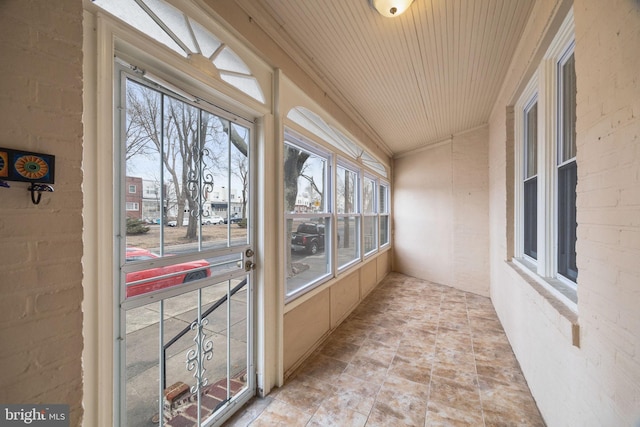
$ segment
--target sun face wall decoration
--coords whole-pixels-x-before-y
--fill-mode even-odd
[[[50,184],[54,184],[54,174],[55,156],[51,155],[8,149],[0,147],[0,179],[11,181],[19,181],[37,183]]]
[[[11,181],[28,182],[32,184],[28,189],[31,193],[32,200],[34,204],[38,204],[41,197],[41,191],[53,192],[53,188],[50,184],[54,184],[55,160],[55,156],[46,154],[9,149],[0,147],[0,186],[9,187],[7,181]],[[37,199],[34,193],[38,192]]]

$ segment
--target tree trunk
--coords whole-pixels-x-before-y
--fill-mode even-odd
[[[285,204],[285,212],[290,213],[295,211],[298,189],[298,179],[302,172],[304,164],[309,157],[309,154],[296,149],[285,144],[284,157],[284,182]],[[287,221],[286,228],[286,233],[287,245],[290,245],[293,225],[293,221]],[[290,256],[287,256],[287,276],[289,277],[293,274],[293,270]]]

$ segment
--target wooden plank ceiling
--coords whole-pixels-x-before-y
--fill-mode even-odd
[[[321,85],[336,93],[341,100],[395,156],[436,142],[486,123],[535,0],[416,0],[405,14],[394,18],[384,18],[370,7],[368,0],[235,0],[305,70],[313,69]]]

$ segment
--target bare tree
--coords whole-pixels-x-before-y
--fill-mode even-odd
[[[247,195],[249,180],[248,158],[241,153],[235,152],[231,157],[231,173],[237,177],[240,181],[241,201],[242,205],[241,218],[246,218],[247,199]]]
[[[319,195],[319,205],[324,207],[324,192],[320,190],[315,180],[314,176],[307,174],[308,165],[306,162],[302,169],[300,172],[299,176],[307,181],[309,185],[309,193],[311,197],[314,193]]]
[[[285,212],[294,212],[298,193],[298,179],[302,173],[306,162],[310,155],[303,151],[285,144],[284,151],[284,182]],[[291,242],[291,237],[293,230],[293,221],[287,221],[287,232],[286,236],[287,242]],[[291,261],[291,257],[287,255],[287,266],[288,276],[293,276],[293,267]]]
[[[232,124],[228,121],[217,118],[212,121],[216,132],[211,139],[207,134],[206,141],[206,147],[205,151],[211,159],[210,164],[218,177],[221,177],[224,183],[233,175],[238,179],[240,183],[242,210],[242,217],[246,217],[246,210],[249,182],[249,163],[248,158],[249,140],[249,130],[235,124]],[[241,132],[245,130],[241,136]]]
[[[155,156],[154,160],[161,153],[162,164],[168,176],[166,180],[173,188],[166,193],[175,194],[177,206],[177,224],[183,224],[185,209],[198,215],[190,215],[186,235],[187,239],[196,239],[197,221],[200,215],[200,173],[202,153],[198,126],[202,126],[203,132],[211,132],[209,120],[201,119],[199,109],[186,103],[130,81],[127,87],[127,134],[126,159],[131,159],[135,156]]]

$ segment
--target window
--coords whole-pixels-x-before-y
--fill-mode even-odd
[[[331,257],[331,247],[332,237],[330,203],[331,158],[329,154],[301,139],[288,134],[285,138],[284,157],[284,193],[287,248],[286,283],[285,298],[290,299],[318,285],[329,278],[332,272]]]
[[[217,72],[221,80],[243,92],[263,104],[267,99],[251,69],[247,66],[243,59],[220,39],[194,18],[165,1],[159,0],[144,3],[134,0],[94,0],[95,4],[167,47],[184,58],[197,58],[204,63],[210,64]]]
[[[576,77],[575,72],[573,16],[570,12],[539,66],[534,76],[525,89],[515,107],[516,171],[516,260],[548,285],[575,303],[578,272],[576,258],[576,196],[577,174],[576,149]]]
[[[361,218],[359,212],[359,170],[345,162],[340,162],[337,167],[336,178],[336,186],[337,240],[338,246],[337,250],[338,268],[342,269],[356,262],[360,259],[360,222]]]
[[[364,216],[363,221],[364,247],[365,256],[374,252],[377,248],[378,229],[377,225],[376,194],[376,183],[375,179],[368,177],[364,177],[363,196],[363,212]]]
[[[136,202],[126,202],[126,211],[138,211],[139,209],[139,204]]]
[[[558,201],[557,212],[558,230],[557,228],[558,250],[557,257],[558,273],[574,282],[577,280],[576,249],[576,232],[577,228],[576,213],[576,197],[577,175],[576,150],[576,86],[575,65],[573,49],[570,49],[561,60],[558,65],[558,102],[559,116],[557,154],[557,195]]]
[[[382,247],[390,243],[389,234],[390,234],[389,227],[389,188],[388,184],[384,183],[379,183],[379,222],[380,226],[379,237],[379,246]]]
[[[537,154],[537,102],[535,98],[524,112],[524,148],[523,152],[524,156],[523,203],[524,219],[524,254],[534,259],[537,259]]]
[[[285,133],[284,154],[284,194],[286,258],[285,302],[289,302],[363,260],[364,256],[374,255],[380,248],[390,245],[390,186],[371,171],[365,172],[366,163],[358,164],[350,160],[341,153],[335,153],[329,144],[324,146],[287,128]]]
[[[136,186],[134,185],[129,185],[129,193],[136,193]]]

